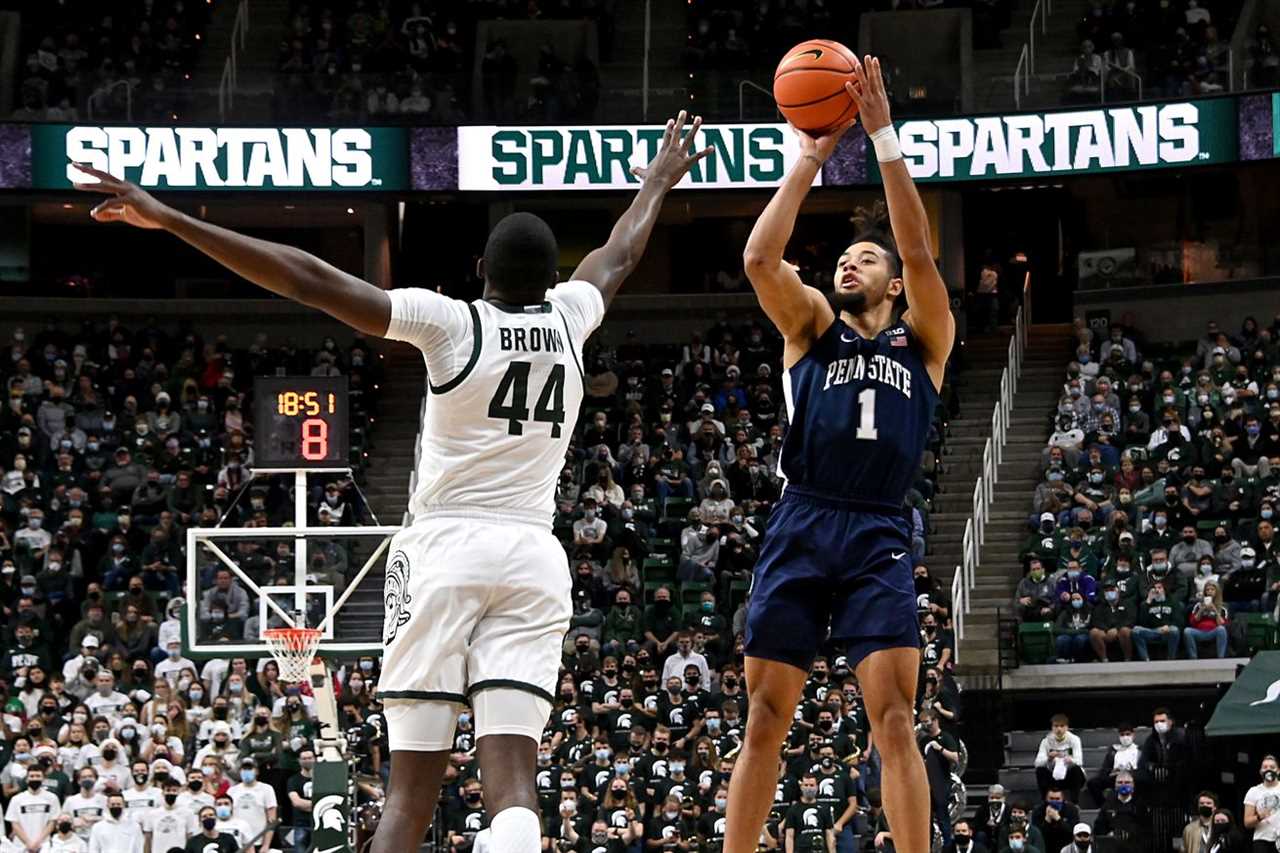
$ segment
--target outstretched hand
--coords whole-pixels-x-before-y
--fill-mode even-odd
[[[891,124],[888,98],[878,58],[867,55],[863,63],[855,64],[854,71],[855,81],[845,83],[846,91],[857,106],[864,128],[869,135]]]
[[[163,229],[166,215],[172,213],[171,209],[134,184],[81,163],[72,163],[74,167],[85,174],[97,179],[97,183],[73,183],[74,188],[80,191],[106,194],[110,196],[92,209],[90,215],[97,222],[120,222],[146,229]]]
[[[633,166],[630,173],[646,182],[655,181],[664,189],[671,189],[699,161],[711,155],[713,151],[711,146],[691,154],[694,139],[702,124],[701,116],[695,117],[687,135],[681,136],[688,115],[683,109],[675,119],[668,120],[658,152],[647,167]]]

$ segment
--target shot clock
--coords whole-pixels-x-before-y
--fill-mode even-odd
[[[254,461],[256,469],[346,468],[349,464],[348,399],[348,377],[301,377],[257,377],[255,381],[255,424]]]

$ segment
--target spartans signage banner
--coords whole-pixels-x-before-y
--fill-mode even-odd
[[[1050,176],[1221,163],[1237,160],[1236,102],[1232,98],[1080,110],[1066,112],[903,121],[897,124],[902,150],[912,176],[919,181],[951,181]]]
[[[81,162],[137,183],[144,188],[199,190],[324,190],[337,191],[400,190],[408,188],[407,141],[403,128],[288,128],[92,126],[38,125],[32,127],[35,187],[61,190],[80,178],[69,162]]]
[[[640,181],[629,173],[632,166],[645,166],[657,152],[665,128],[657,126],[528,127],[466,126],[458,128],[458,188],[462,190],[494,191],[529,190],[600,190],[635,189]],[[795,135],[782,123],[703,126],[694,142],[694,148],[712,147],[714,154],[697,164],[677,186],[681,188],[756,188],[777,186],[801,153]]]

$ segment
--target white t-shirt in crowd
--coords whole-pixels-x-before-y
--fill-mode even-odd
[[[142,825],[144,832],[151,834],[151,850],[160,853],[164,853],[174,847],[185,848],[188,839],[198,834],[200,830],[198,819],[194,812],[175,804],[174,808],[160,807],[151,810],[144,815]]]
[[[1269,787],[1263,784],[1259,784],[1251,787],[1244,797],[1244,804],[1254,806],[1255,810],[1270,812],[1270,817],[1259,822],[1253,829],[1253,842],[1263,841],[1274,842],[1280,839],[1280,784],[1276,784]]]
[[[88,848],[86,841],[74,833],[65,838],[60,837],[56,833],[52,836],[44,849],[44,853],[86,853]]]
[[[251,785],[240,783],[233,786],[227,792],[234,802],[234,814],[249,826],[251,838],[264,830],[267,824],[267,810],[279,807],[274,789],[265,783],[257,781]]]
[[[59,814],[61,807],[56,795],[44,788],[34,793],[29,790],[22,790],[13,796],[4,815],[4,819],[21,827],[29,840],[40,838],[49,823]]]
[[[77,793],[69,796],[64,800],[61,813],[70,816],[76,824],[75,832],[82,840],[88,840],[92,824],[104,818],[107,813],[107,798],[103,793],[92,792],[87,796]]]
[[[126,695],[117,691],[113,691],[105,697],[96,692],[84,699],[85,705],[93,716],[103,715],[115,723],[121,709],[131,701]]]
[[[141,825],[148,811],[159,808],[163,802],[161,790],[150,784],[141,789],[131,786],[122,792],[125,802],[125,816]]]
[[[245,821],[237,817],[232,817],[226,820],[219,820],[215,825],[216,832],[229,834],[234,838],[238,846],[242,848],[254,837]]]

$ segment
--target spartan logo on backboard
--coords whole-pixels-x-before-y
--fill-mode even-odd
[[[396,638],[399,628],[409,621],[411,615],[407,607],[413,602],[407,591],[410,568],[407,556],[403,551],[397,550],[390,559],[384,582],[384,602],[386,617],[384,643],[388,645]]]

